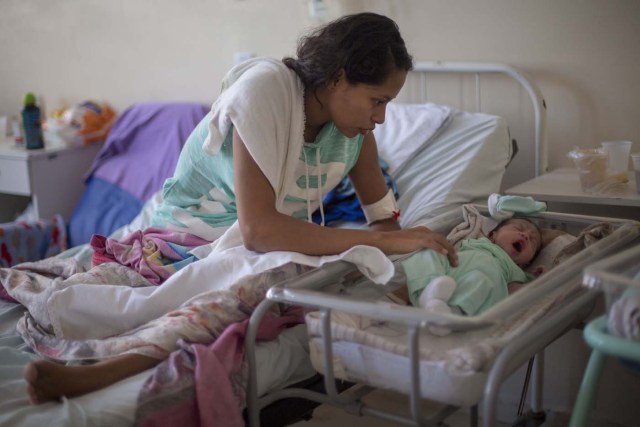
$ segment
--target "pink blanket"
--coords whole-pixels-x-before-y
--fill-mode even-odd
[[[158,228],[149,228],[144,230],[132,232],[119,241],[97,234],[92,237],[90,244],[94,251],[92,259],[93,267],[108,262],[114,262],[132,268],[152,283],[157,285],[162,283],[174,273],[189,264],[197,260],[195,256],[188,254],[188,250],[211,242],[187,233]]]
[[[229,326],[217,340],[209,345],[180,343],[180,349],[173,352],[170,357],[158,366],[151,377],[147,380],[139,396],[136,418],[136,425],[145,427],[185,425],[192,426],[216,426],[241,427],[245,425],[242,415],[245,399],[245,387],[247,379],[247,368],[244,362],[244,339],[249,319]],[[298,324],[303,321],[302,308],[293,308],[282,316],[266,315],[257,331],[257,340],[273,340],[283,328]]]

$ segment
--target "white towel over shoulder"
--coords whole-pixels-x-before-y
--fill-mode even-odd
[[[269,58],[256,58],[244,62],[233,68],[224,79],[222,93],[212,106],[212,117],[209,123],[209,133],[202,147],[210,156],[218,153],[226,136],[232,127],[236,130],[250,153],[268,180],[276,195],[276,209],[282,212],[284,198],[288,192],[287,187],[295,184],[294,175],[295,167],[301,151],[304,138],[304,87],[298,76],[281,61]],[[235,224],[208,248],[215,252],[242,245],[239,227]],[[206,251],[195,256],[206,256]]]
[[[213,155],[219,151],[224,139],[232,126],[236,129],[248,150],[266,176],[277,195],[277,208],[282,202],[285,194],[283,190],[288,185],[301,150],[304,136],[304,87],[294,71],[290,69],[281,61],[269,58],[255,58],[236,66],[228,73],[223,82],[223,92],[212,106],[212,117],[209,124],[209,134],[203,146],[206,152]]]

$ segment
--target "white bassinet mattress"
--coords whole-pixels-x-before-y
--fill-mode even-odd
[[[509,341],[545,315],[548,311],[574,293],[580,287],[577,283],[559,294],[554,294],[540,301],[508,323],[475,331],[458,332],[442,337],[432,335],[425,328],[421,328],[419,339],[420,353],[420,390],[423,398],[459,406],[469,407],[481,400],[489,369],[497,354]],[[372,322],[356,315],[334,312],[332,318],[333,359],[336,378],[409,394],[411,389],[411,376],[407,330],[404,324],[388,322]],[[310,341],[311,364],[320,372],[324,373],[322,332],[319,312],[311,312],[306,317]]]

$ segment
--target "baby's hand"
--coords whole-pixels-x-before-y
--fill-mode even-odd
[[[537,265],[533,271],[533,275],[536,277],[538,277],[544,273],[548,272],[547,271],[547,268],[543,265]]]

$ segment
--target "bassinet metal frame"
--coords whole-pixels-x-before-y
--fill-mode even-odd
[[[354,268],[343,262],[329,265],[273,288],[265,301],[259,305],[251,317],[245,341],[249,372],[249,382],[247,386],[247,416],[249,425],[256,427],[260,425],[260,410],[268,405],[279,400],[292,397],[308,399],[320,403],[328,403],[342,407],[347,411],[359,414],[368,413],[390,419],[400,423],[421,425],[425,420],[419,409],[419,393],[415,382],[411,399],[412,420],[387,414],[366,406],[359,399],[372,389],[364,386],[348,396],[337,393],[333,371],[325,375],[325,394],[299,388],[289,388],[272,392],[260,398],[256,395],[257,385],[256,381],[255,338],[258,324],[264,315],[277,303],[284,302],[291,304],[312,305],[322,308],[328,329],[330,309],[344,309],[341,300],[318,290],[335,281]],[[534,122],[534,139],[532,143],[535,149],[534,172],[536,176],[547,171],[546,106],[540,90],[524,73],[511,66],[500,64],[437,61],[416,63],[411,75],[419,81],[419,102],[428,101],[429,82],[427,78],[428,74],[475,74],[475,96],[476,110],[482,111],[481,76],[491,74],[503,75],[517,82],[530,99],[533,108]],[[541,351],[551,342],[582,319],[585,309],[595,298],[591,293],[580,296],[560,314],[547,318],[530,331],[537,337],[533,342],[538,343],[533,349],[531,340],[517,340],[502,352],[494,364],[494,368],[486,386],[484,408],[485,425],[492,425],[498,389],[504,378],[533,355]],[[413,352],[417,351],[417,330],[430,322],[441,323],[454,322],[449,325],[458,328],[480,328],[493,323],[491,319],[467,319],[454,316],[445,319],[408,308],[407,312],[392,311],[392,319],[396,316],[413,324],[410,335]],[[541,384],[543,360],[541,352],[537,358],[532,407],[541,407],[542,391]],[[443,412],[427,422],[438,422],[456,408],[445,408]],[[361,310],[367,313],[370,307],[349,306],[349,311],[357,313]],[[412,377],[416,377],[418,370],[417,359],[412,364]],[[477,409],[472,409],[472,419],[477,419]],[[326,352],[325,359],[330,361],[330,352]],[[504,315],[498,310],[494,316]],[[330,341],[330,335],[326,335],[324,339]],[[523,361],[521,354],[527,353]],[[535,295],[542,295],[544,290]]]

